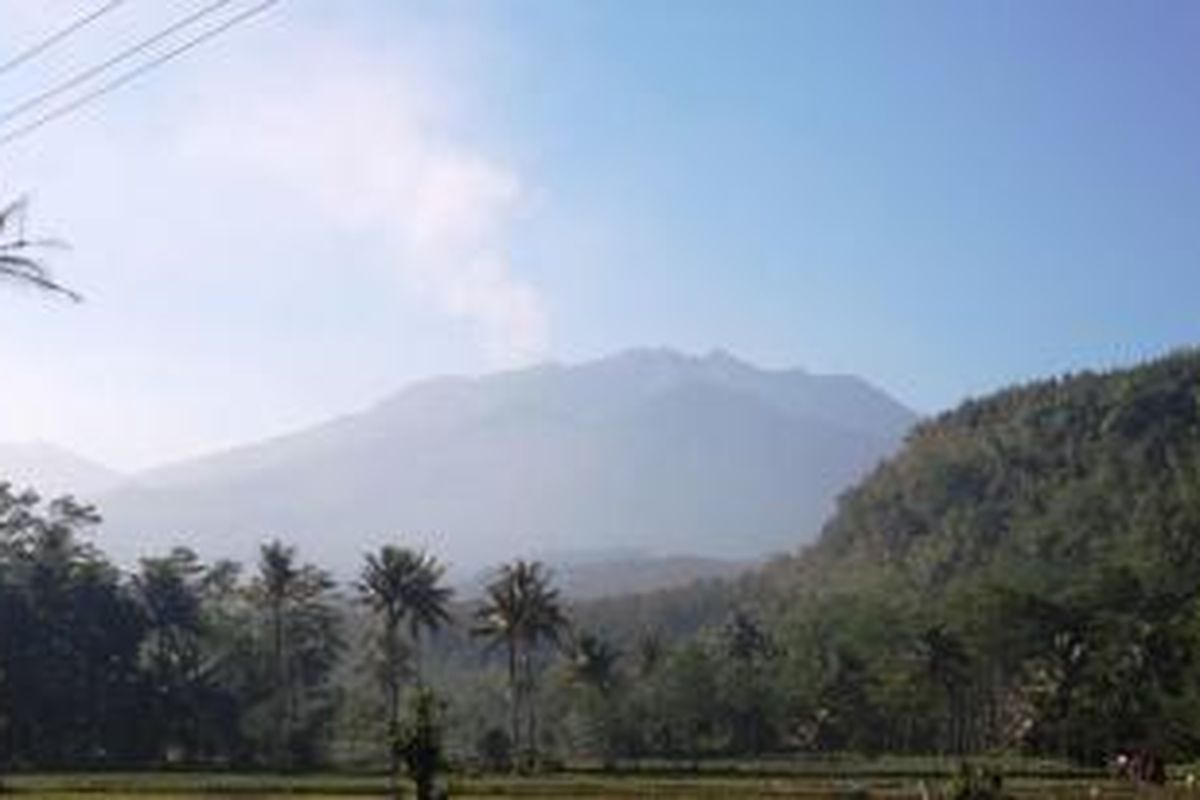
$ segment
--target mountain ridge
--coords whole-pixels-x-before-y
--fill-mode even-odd
[[[0,442],[0,481],[10,482],[17,489],[33,488],[44,496],[72,494],[87,500],[93,500],[125,481],[127,476],[112,468],[55,444],[37,440],[26,442]]]
[[[103,545],[126,561],[182,541],[211,556],[253,559],[257,542],[276,537],[296,541],[305,556],[345,571],[357,564],[363,550],[399,535],[467,570],[536,550],[634,546],[654,552],[746,561],[801,543],[819,527],[837,494],[894,448],[916,416],[885,393],[856,377],[814,375],[799,369],[763,370],[721,351],[693,357],[665,349],[640,349],[572,365],[550,363],[482,376],[442,376],[411,384],[359,411],[277,437],[142,472],[101,499]]]

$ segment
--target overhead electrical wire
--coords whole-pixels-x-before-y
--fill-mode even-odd
[[[125,72],[67,103],[51,110],[23,125],[0,135],[0,148],[26,137],[53,121],[77,111],[121,87],[158,68],[260,14],[277,4],[281,0],[263,0],[171,49]],[[195,13],[104,63],[106,66],[93,67],[85,71],[87,77],[78,76],[63,84],[0,115],[0,123],[5,122],[33,107],[33,100],[48,99],[72,88],[136,53],[142,51],[196,20],[229,4],[233,0],[221,0]]]
[[[234,2],[234,0],[215,0],[215,1],[182,18],[151,36],[119,52],[113,56],[95,65],[76,73],[65,80],[26,100],[0,112],[0,126],[83,84],[123,62],[135,57],[184,29],[191,26]]]
[[[128,0],[111,0],[106,4],[78,19],[39,42],[27,48],[7,60],[0,63],[0,76],[11,71],[42,54],[102,17],[124,4]]]

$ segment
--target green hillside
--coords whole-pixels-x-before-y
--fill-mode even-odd
[[[1194,576],[1200,533],[1200,352],[1188,350],[1133,369],[1104,373],[1085,373],[1023,386],[965,404],[917,427],[902,452],[843,498],[812,558],[827,566],[869,565],[869,570],[905,578],[923,591],[935,593],[965,582],[992,579],[1052,593],[1068,591],[1084,572],[1110,565],[1124,565],[1144,577],[1188,583]]]
[[[689,669],[709,658],[713,703],[723,710],[705,722],[716,732],[736,707],[742,729],[727,724],[717,743],[755,740],[783,749],[942,752],[1020,751],[1097,762],[1122,747],[1142,747],[1180,757],[1197,756],[1200,730],[1200,604],[1200,351],[1180,352],[1129,370],[1078,374],[1017,387],[963,405],[919,425],[899,453],[844,496],[816,545],[735,583],[698,585],[691,590],[610,603],[591,612],[619,634],[623,618],[679,633]],[[772,645],[741,664],[727,647],[736,609],[759,626]],[[709,611],[706,627],[695,618],[698,607]]]
[[[848,680],[847,662],[860,672],[853,703],[842,698],[842,736],[861,745],[889,748],[923,745],[952,750],[1015,749],[1094,760],[1128,745],[1194,756],[1200,721],[1196,676],[1200,533],[1200,352],[1191,349],[1127,370],[1073,375],[1014,388],[963,405],[918,426],[900,452],[844,497],[816,546],[798,556],[776,562],[760,576],[759,597],[767,615],[791,641],[789,656],[817,671],[806,690],[813,713],[829,715],[829,687]],[[920,719],[926,730],[888,731],[888,720]]]

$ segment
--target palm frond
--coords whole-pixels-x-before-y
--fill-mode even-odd
[[[0,253],[0,277],[18,282],[32,285],[37,288],[63,295],[76,302],[83,300],[81,295],[54,280],[47,269],[37,262],[27,257],[13,255],[6,253]]]
[[[81,295],[56,281],[46,266],[28,254],[32,251],[54,248],[66,248],[66,244],[60,240],[42,237],[31,239],[24,235],[24,221],[28,203],[25,197],[12,202],[0,209],[0,278],[62,295],[76,302],[82,301]]]
[[[11,227],[18,224],[23,221],[28,204],[27,198],[21,198],[11,202],[0,210],[0,235],[6,234]]]

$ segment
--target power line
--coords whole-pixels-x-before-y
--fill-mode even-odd
[[[0,64],[0,76],[35,58],[100,18],[124,4],[128,0],[111,0],[96,10],[78,19],[45,39],[22,51],[8,60]]]
[[[75,88],[121,63],[139,54],[228,5],[235,0],[216,0],[179,20],[138,43],[119,52],[101,63],[83,70],[45,91],[0,113],[0,125],[42,105],[58,96]]]
[[[146,62],[66,104],[54,109],[24,125],[0,136],[0,148],[5,146],[32,133],[55,120],[74,112],[167,63],[276,5],[281,0],[264,0],[216,26],[151,60]]]

